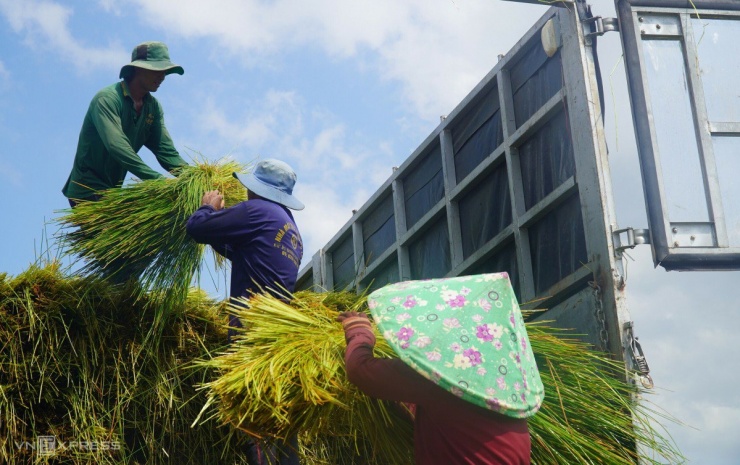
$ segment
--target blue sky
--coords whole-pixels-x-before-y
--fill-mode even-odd
[[[71,168],[81,121],[94,92],[116,81],[120,67],[129,61],[132,46],[149,39],[167,42],[173,61],[183,66],[186,74],[169,76],[156,95],[164,107],[167,125],[182,155],[199,153],[211,160],[229,155],[245,163],[258,157],[278,157],[292,164],[300,176],[295,193],[308,207],[295,216],[304,237],[307,258],[324,245],[389,175],[465,96],[546,10],[544,6],[485,0],[272,1],[118,0],[77,1],[0,0],[0,190],[7,212],[0,228],[0,272],[20,273],[38,256],[45,233],[53,241],[54,226],[46,224],[68,205],[60,191]],[[737,361],[740,357],[737,272],[669,273],[653,266],[648,245],[633,250],[628,275],[628,305],[657,386],[652,400],[691,426],[669,425],[670,432],[692,464],[735,464],[740,456],[740,397]],[[612,32],[601,39],[599,48],[606,87],[606,130],[620,227],[647,227],[618,34]],[[613,1],[594,0],[594,15],[614,16]],[[161,169],[145,149],[141,155],[152,168]]]

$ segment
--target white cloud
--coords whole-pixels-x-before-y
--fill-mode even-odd
[[[199,119],[195,125],[202,132],[192,137],[214,150],[226,153],[243,162],[250,162],[257,158],[280,158],[291,164],[299,176],[294,193],[306,206],[305,210],[293,212],[303,237],[305,254],[302,266],[309,262],[312,255],[327,243],[331,238],[352,216],[352,210],[359,208],[390,173],[390,168],[384,169],[386,176],[380,180],[364,171],[355,169],[355,160],[363,159],[359,166],[374,166],[369,160],[371,153],[388,154],[388,147],[380,146],[375,151],[367,147],[357,147],[350,142],[345,127],[325,111],[307,108],[305,100],[293,92],[269,91],[260,101],[234,102],[232,110],[217,107],[215,101],[207,99],[204,111],[198,112]],[[213,158],[213,153],[203,155]],[[379,159],[375,164],[384,165]]]
[[[239,157],[247,160],[259,156],[263,158],[282,158],[290,162],[303,178],[332,185],[337,191],[346,186],[355,190],[357,185],[366,186],[365,190],[379,186],[390,174],[390,161],[392,152],[388,144],[381,141],[366,141],[367,136],[355,133],[348,134],[346,125],[326,109],[307,106],[307,101],[295,92],[271,90],[258,101],[230,101],[230,108],[219,107],[213,98],[206,98],[205,110],[198,112],[196,126],[204,133],[197,135],[201,141],[213,139],[221,150],[238,147]],[[357,170],[356,166],[364,166],[363,170]]]
[[[306,253],[313,253],[323,246],[350,218],[354,209],[359,209],[373,193],[392,173],[393,152],[385,141],[368,140],[366,135],[348,132],[347,125],[326,109],[308,106],[307,101],[295,92],[271,90],[257,101],[233,99],[228,107],[218,105],[213,97],[206,98],[205,109],[197,112],[195,127],[200,131],[189,136],[222,155],[227,153],[243,162],[250,162],[257,158],[280,158],[291,164],[299,176],[294,194],[306,205],[306,209],[295,214],[303,235]],[[212,159],[212,153],[206,155]]]
[[[199,125],[202,130],[215,134],[222,141],[230,145],[265,146],[274,135],[274,128],[275,122],[273,116],[263,114],[258,117],[250,118],[242,117],[235,121],[224,112],[213,99],[207,99],[203,109],[199,114]]]
[[[272,2],[262,2],[255,0],[223,0],[217,9],[199,0],[164,0],[156,2],[136,1],[143,20],[154,26],[167,28],[185,37],[211,37],[232,51],[242,53],[247,52],[255,59],[285,48],[290,48],[307,44],[319,45],[332,55],[343,56],[354,55],[359,46],[377,48],[381,46],[389,34],[403,26],[408,16],[409,7],[386,0],[371,2],[333,2],[325,0],[298,2],[284,0]]]
[[[666,411],[682,420],[684,424],[672,427],[671,431],[673,438],[681,447],[683,451],[690,453],[689,458],[697,459],[701,457],[698,463],[734,463],[740,452],[740,447],[736,435],[727,433],[737,431],[740,424],[740,409],[737,403],[722,402],[717,399],[706,399],[707,395],[691,398],[685,393],[672,395],[670,401],[665,401],[663,406]],[[706,382],[711,382],[711,378],[707,378]]]
[[[341,195],[332,186],[314,182],[302,183],[299,179],[293,194],[302,201],[306,206],[305,210],[294,212],[294,215],[304,241],[304,256],[302,266],[310,262],[312,255],[326,244],[352,216],[352,210],[358,202],[365,201],[364,192],[354,194],[349,198]]]
[[[74,13],[72,9],[50,1],[25,0],[21,2],[13,0],[0,0],[0,11],[6,18],[14,32],[23,36],[26,44],[31,47],[51,50],[63,60],[73,65],[78,72],[85,73],[97,68],[114,69],[120,68],[121,64],[126,62],[128,55],[120,45],[112,44],[107,47],[86,46],[78,41],[72,34],[69,27],[69,18]]]
[[[104,11],[112,13],[116,15],[120,16],[122,12],[122,6],[120,1],[116,0],[98,0],[99,4]]]
[[[532,23],[545,9],[491,2],[468,1],[458,3],[440,2],[430,9],[426,1],[418,4],[397,37],[391,37],[378,51],[382,58],[383,77],[401,81],[407,98],[412,102],[416,113],[429,120],[449,112],[485,75],[496,63],[498,54],[506,53],[513,43],[509,38],[521,36]],[[527,11],[534,12],[530,21],[510,21],[514,15]]]
[[[740,317],[734,304],[739,298],[736,284],[738,272],[669,273],[653,268],[649,246],[640,246],[631,252],[638,261],[631,264],[631,271],[627,286],[629,310],[650,368],[656,387],[649,400],[685,424],[677,425],[661,421],[688,457],[701,463],[734,463],[740,446],[727,435],[727,431],[738,431],[740,427],[740,394],[735,387],[740,383],[740,373],[735,368],[735,362],[740,356],[740,347],[737,343],[736,329],[740,323]]]
[[[164,0],[156,2],[134,0],[143,21],[188,38],[210,38],[235,56],[239,56],[249,65],[272,66],[280,53],[301,48],[312,50],[319,49],[329,57],[358,59],[357,66],[372,67],[381,78],[401,82],[405,100],[416,114],[429,121],[449,112],[484,76],[495,64],[497,55],[506,52],[513,44],[512,37],[519,37],[546,9],[534,5],[520,5],[488,0],[474,0],[455,2],[448,0],[412,0],[404,2],[385,0],[342,2],[319,0],[300,2],[284,0],[269,2],[234,0],[221,1],[218,9],[198,0]],[[530,18],[522,21],[511,21],[513,17]]]

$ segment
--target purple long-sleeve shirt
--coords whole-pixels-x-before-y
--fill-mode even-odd
[[[346,370],[350,381],[369,396],[381,399],[415,404],[414,434],[415,462],[420,465],[526,465],[530,463],[531,442],[526,419],[512,418],[490,411],[458,398],[420,375],[399,359],[376,359],[373,354],[375,338],[369,326],[356,325],[346,330],[347,348],[345,354]]]
[[[216,251],[231,261],[232,265],[230,293],[231,297],[248,297],[254,292],[274,290],[273,294],[280,294],[282,289],[293,292],[303,252],[301,236],[290,211],[285,207],[274,202],[262,199],[252,199],[228,208],[217,211],[209,205],[202,206],[190,216],[186,226],[187,233],[197,242],[211,245]]]

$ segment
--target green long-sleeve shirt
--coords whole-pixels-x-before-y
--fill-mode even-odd
[[[162,108],[159,102],[149,93],[144,99],[141,112],[138,116],[124,80],[100,90],[93,99],[85,116],[79,138],[77,151],[71,173],[62,191],[67,198],[84,199],[94,195],[97,191],[121,186],[128,171],[141,179],[153,179],[163,176],[145,164],[138,154],[142,146],[149,148],[165,170],[169,171],[187,164],[179,155],[165,126]]]

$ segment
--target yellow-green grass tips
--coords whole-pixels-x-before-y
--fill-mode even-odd
[[[241,429],[257,437],[286,437],[299,432],[305,446],[304,456],[312,456],[319,450],[328,463],[347,463],[369,443],[374,451],[365,463],[392,464],[409,463],[412,446],[408,421],[388,404],[368,398],[347,381],[343,360],[345,344],[343,330],[335,318],[343,310],[367,311],[364,297],[345,292],[315,293],[302,291],[295,294],[289,303],[268,295],[259,295],[230,307],[231,311],[243,321],[244,327],[228,350],[199,365],[216,370],[217,377],[203,385],[209,399],[208,417]],[[625,371],[624,364],[547,324],[530,322],[526,325],[546,391],[545,402],[538,414],[529,419],[533,463],[542,464],[580,463],[617,464],[680,462],[682,457],[669,437],[662,434],[659,419],[673,420],[669,416],[651,408],[645,397],[649,393],[627,380],[631,375]],[[378,357],[395,356],[381,335],[376,333]]]
[[[55,264],[31,268],[16,277],[0,276],[0,463],[116,464],[121,463],[244,463],[247,436],[265,440],[299,434],[301,461],[306,465],[363,463],[368,465],[413,464],[411,423],[400,406],[368,398],[348,382],[344,368],[344,334],[335,317],[343,310],[365,311],[363,297],[348,293],[297,292],[288,302],[264,294],[232,305],[214,301],[196,289],[190,289],[184,301],[161,316],[152,311],[162,303],[133,281],[122,287],[94,277],[67,276]],[[597,464],[682,463],[682,456],[661,429],[660,420],[673,421],[668,415],[650,408],[644,388],[630,383],[623,364],[546,324],[529,322],[527,328],[546,390],[546,402],[529,423],[532,440],[532,461],[536,464],[590,463]],[[28,447],[39,436],[53,436],[59,441],[88,441],[101,447],[57,449],[52,456],[39,457]],[[226,339],[226,312],[234,312],[246,325],[230,346]],[[376,335],[378,357],[394,357],[381,336]],[[162,318],[161,331],[150,334],[156,317]]]
[[[238,302],[229,309],[242,320],[244,325],[228,350],[213,359],[203,361],[198,365],[216,370],[217,376],[202,387],[207,391],[210,404],[216,407],[203,418],[213,418],[260,438],[285,438],[298,433],[302,444],[302,454],[306,463],[359,463],[360,457],[368,464],[408,464],[413,462],[411,443],[412,434],[411,423],[401,407],[367,397],[348,381],[344,369],[344,333],[336,318],[340,311],[363,305],[362,300],[350,293],[324,293],[300,292],[288,303],[266,294]],[[377,355],[383,357],[392,357],[392,351],[378,334]]]
[[[224,195],[226,205],[230,206],[246,198],[246,191],[232,175],[234,171],[243,172],[247,167],[234,161],[207,162],[203,161],[182,168],[177,177],[135,182],[123,187],[100,192],[101,199],[94,202],[81,202],[75,208],[66,210],[57,221],[61,226],[60,242],[66,254],[81,260],[81,271],[85,276],[112,277],[115,282],[122,277],[135,277],[145,290],[155,293],[160,293],[163,299],[175,302],[183,301],[194,276],[201,264],[204,247],[194,242],[185,231],[186,220],[200,205],[203,194],[207,191],[217,189]]]
[[[0,463],[29,464],[102,465],[145,463],[155,465],[177,463],[222,464],[245,463],[245,436],[222,428],[204,427],[192,428],[191,424],[205,402],[205,398],[194,387],[212,377],[212,372],[188,369],[190,361],[220,350],[226,345],[225,317],[218,304],[194,288],[177,310],[167,315],[156,345],[149,339],[155,302],[134,285],[113,286],[105,280],[67,276],[54,264],[32,268],[15,277],[0,275],[0,446]],[[35,448],[43,438],[47,447],[44,451]]]

